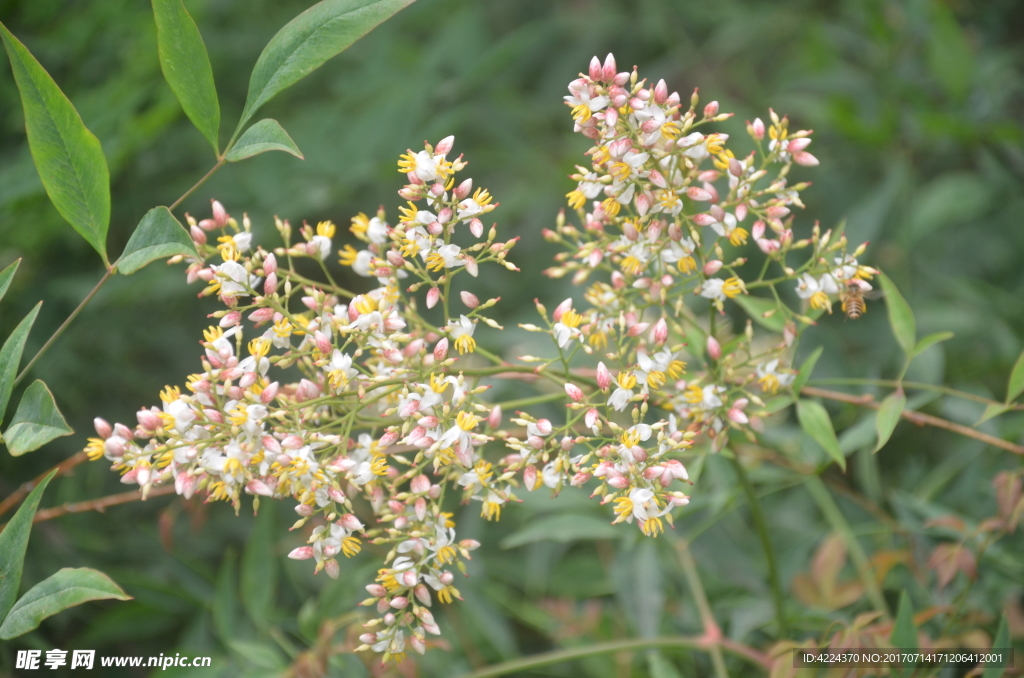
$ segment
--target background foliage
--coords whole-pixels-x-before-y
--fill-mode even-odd
[[[821,159],[801,224],[847,222],[851,241],[872,240],[865,262],[886,270],[914,306],[921,334],[951,329],[957,336],[916,360],[908,379],[952,386],[998,400],[1024,337],[1024,228],[1024,6],[1014,1],[845,0],[841,2],[725,0],[710,3],[664,0],[420,0],[262,110],[283,124],[307,157],[268,154],[223,170],[184,204],[202,216],[215,196],[236,214],[247,210],[264,242],[273,238],[272,217],[337,221],[397,203],[394,158],[406,148],[453,133],[479,184],[493,187],[504,232],[524,236],[513,257],[525,273],[481,279],[481,298],[501,294],[505,325],[533,320],[533,297],[559,301],[569,293],[538,274],[551,260],[539,229],[551,225],[584,147],[560,101],[566,85],[594,54],[616,53],[620,67],[636,63],[684,94],[694,87],[738,116],[724,127],[733,134],[770,105],[816,133],[813,152]],[[282,557],[301,537],[278,538],[291,510],[265,502],[259,519],[235,518],[229,507],[161,498],[37,525],[25,569],[26,588],[63,566],[93,566],[113,576],[136,600],[87,604],[47,620],[37,631],[0,648],[0,674],[11,673],[16,648],[96,648],[100,654],[212,654],[224,675],[275,675],[331,641],[341,642],[373,563],[357,558],[336,583]],[[445,676],[523,654],[611,638],[699,632],[701,626],[669,539],[638,541],[635,530],[611,529],[592,502],[568,489],[556,504],[537,491],[485,532],[472,509],[461,520],[465,535],[485,542],[462,586],[467,604],[447,609],[442,621],[452,652],[430,652],[408,675]],[[117,254],[146,210],[182,194],[209,166],[209,142],[191,126],[160,73],[150,3],[132,1],[0,0],[0,18],[47,68],[99,138],[109,159],[113,193],[109,251]],[[180,269],[158,265],[110,283],[32,374],[48,381],[75,434],[21,459],[0,455],[0,496],[82,447],[93,415],[123,421],[197,366],[198,338],[214,302],[196,300]],[[831,487],[854,489],[881,509],[875,514],[835,493],[839,506],[868,550],[907,550],[925,558],[937,542],[921,528],[927,518],[952,512],[970,523],[995,512],[991,476],[1021,460],[941,430],[899,426],[887,448],[873,457],[873,414],[849,405],[832,411],[851,470],[829,477]],[[28,152],[18,94],[8,69],[0,77],[0,266],[25,258],[0,314],[0,334],[6,335],[40,298],[46,300],[26,352],[30,356],[101,276],[90,246],[74,236],[46,198]],[[725,460],[711,459],[673,533],[690,539],[714,611],[728,636],[757,645],[775,636],[765,566],[738,480]],[[225,120],[237,119],[255,56],[277,29],[309,3],[294,0],[202,0],[187,2],[209,49]],[[750,473],[765,503],[785,585],[803,570],[830,529],[807,491],[766,463]],[[900,355],[879,304],[869,303],[869,313],[856,323],[826,317],[802,347],[826,346],[814,376],[893,377]],[[989,625],[1007,607],[1017,635],[1024,634],[1020,607],[1024,569],[1020,535],[987,552],[968,600]],[[709,669],[701,653],[663,652],[601,658],[539,670],[536,675],[650,676],[701,675]],[[102,464],[88,464],[51,484],[43,505],[103,496],[122,488]],[[920,607],[951,603],[964,585],[963,576],[933,597],[933,574],[899,565],[886,582],[886,595],[905,587]],[[970,425],[984,409],[967,401],[911,393],[910,405]],[[813,634],[850,614],[807,608],[794,598],[789,611],[795,632]],[[980,429],[1021,442],[1024,416],[1011,413],[985,423]],[[483,340],[503,343],[510,356],[530,352],[530,337],[512,330]],[[794,420],[775,429],[780,450],[805,445]],[[344,655],[332,661],[331,675],[366,675],[359,660]]]

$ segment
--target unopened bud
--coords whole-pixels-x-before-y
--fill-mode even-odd
[[[461,291],[460,294],[461,299],[466,306],[472,309],[477,307],[480,303],[478,297],[472,293],[467,291]]]
[[[714,336],[708,336],[706,343],[707,354],[714,360],[719,360],[722,354],[721,345]]]

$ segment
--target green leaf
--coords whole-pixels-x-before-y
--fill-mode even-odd
[[[0,422],[2,422],[14,385],[26,340],[41,306],[42,302],[39,302],[21,322],[9,336],[0,350]]]
[[[215,154],[219,155],[218,137],[220,122],[220,109],[212,70],[207,51],[197,26],[185,8],[181,0],[151,0],[156,24],[160,65],[165,78],[191,121],[213,146]]]
[[[304,157],[296,144],[276,120],[268,118],[256,123],[243,133],[237,142],[225,156],[225,159],[231,162],[235,162],[272,150],[284,151],[304,160]]]
[[[596,540],[618,538],[624,534],[605,519],[583,514],[556,514],[544,516],[532,521],[527,525],[504,538],[500,543],[501,549],[509,549],[544,540],[548,540],[564,543],[585,540]]]
[[[258,108],[282,91],[304,77],[341,52],[392,15],[410,4],[414,0],[322,0],[297,16],[280,30],[270,41],[261,54],[251,75],[246,102],[236,131],[242,129]]]
[[[953,332],[944,331],[931,334],[918,341],[912,352],[912,357],[918,356],[933,345],[950,339],[955,336]]]
[[[901,417],[902,412],[906,407],[907,399],[903,389],[898,389],[885,398],[882,402],[878,411],[875,424],[877,435],[877,443],[873,452],[878,452],[888,441]]]
[[[982,415],[974,425],[974,427],[980,426],[981,424],[1010,410],[1013,406],[1002,404],[994,403],[987,406]]]
[[[880,281],[885,295],[888,315],[895,337],[906,355],[911,358],[914,354],[914,349],[916,345],[916,324],[912,310],[897,288],[885,274],[879,274]]]
[[[897,617],[890,638],[890,642],[894,648],[910,650],[916,650],[918,646],[916,625],[913,618],[914,612],[908,593],[904,590],[901,594]],[[893,676],[899,678],[913,673],[913,667],[893,670]]]
[[[213,598],[210,602],[215,630],[222,641],[226,643],[234,638],[236,630],[236,619],[238,596],[237,571],[237,556],[234,547],[229,546],[225,552],[218,571]]]
[[[67,424],[57,407],[51,393],[43,381],[37,379],[26,390],[11,422],[4,435],[4,439],[12,456],[18,456],[36,450],[56,438],[72,434],[73,430]]]
[[[1022,352],[1012,369],[1008,382],[1006,402],[1009,403],[1016,399],[1024,390],[1024,352]]]
[[[121,256],[115,264],[119,273],[130,275],[156,260],[180,254],[194,257],[198,256],[190,235],[167,208],[161,206],[149,210],[138,225],[129,240]]]
[[[1000,622],[995,638],[992,645],[992,650],[1006,650],[1012,652],[1007,619],[1005,615],[1002,615]],[[981,678],[998,678],[1003,675],[1005,668],[995,664],[986,666]]]
[[[45,619],[64,610],[88,601],[108,599],[131,600],[129,596],[104,573],[88,568],[63,568],[53,575],[34,586],[13,606],[0,627],[0,639],[9,640],[34,630]]]
[[[739,295],[733,299],[755,322],[769,330],[780,333],[783,331],[786,321],[786,316],[779,310],[779,303],[772,299],[743,295]],[[773,310],[777,311],[766,318],[764,314]]]
[[[278,564],[276,549],[277,530],[275,525],[274,502],[264,502],[256,519],[242,555],[240,578],[240,591],[243,604],[256,627],[265,627],[273,604],[273,599],[277,586]]]
[[[831,420],[824,406],[816,401],[802,399],[797,401],[797,416],[802,429],[830,455],[841,467],[845,472],[846,464],[846,459],[840,448]]]
[[[32,491],[24,501],[15,514],[0,533],[0,619],[5,619],[15,602],[20,584],[26,549],[33,520],[41,497],[47,486],[56,473],[56,469],[48,474]]]
[[[0,301],[4,297],[16,272],[21,261],[20,257],[11,264],[0,273]]]
[[[0,34],[6,47],[23,104],[26,128],[30,150],[46,192],[59,212],[96,250],[107,265],[106,240],[110,214],[110,195],[108,167],[99,141],[85,126],[76,110],[49,75],[19,40],[0,23]]]
[[[793,383],[793,392],[798,395],[800,391],[806,384],[812,374],[815,365],[823,352],[823,346],[819,346],[804,362],[799,371]]]

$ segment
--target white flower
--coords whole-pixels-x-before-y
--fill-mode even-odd
[[[710,278],[705,281],[701,289],[700,296],[713,300],[725,300],[726,296],[723,290],[725,280],[718,278]]]
[[[376,244],[385,244],[388,240],[389,228],[387,223],[377,217],[373,217],[368,224],[366,235],[370,242]]]
[[[623,411],[634,394],[632,390],[619,387],[615,390],[609,398],[607,404],[617,411]]]
[[[332,248],[332,243],[330,238],[324,235],[316,234],[310,240],[310,244],[313,244],[316,248],[317,254],[321,261],[325,260],[330,256]]]
[[[232,239],[234,247],[238,252],[244,252],[250,249],[252,237],[252,233],[243,231],[232,236]]]
[[[248,294],[248,288],[255,287],[259,279],[255,276],[251,276],[242,265],[235,261],[227,261],[219,266],[215,265],[210,267],[215,273],[220,283],[220,296],[226,298],[232,298],[236,296]]]
[[[814,277],[806,273],[798,280],[796,291],[797,295],[802,299],[808,299],[818,292],[820,288],[818,281]]]

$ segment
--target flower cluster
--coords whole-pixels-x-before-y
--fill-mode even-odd
[[[537,301],[542,324],[522,327],[551,337],[551,357],[524,356],[513,364],[477,345],[478,325],[502,327],[485,313],[498,299],[481,300],[470,288],[482,265],[518,269],[506,258],[518,239],[503,241],[481,219],[497,207],[489,192],[455,176],[467,166],[462,156],[450,159],[453,137],[402,155],[397,166],[408,182],[397,192],[406,202],[392,225],[384,211],[352,218],[348,242],[339,245],[336,225],[327,221],[294,229],[288,221],[275,220],[283,245],[267,250],[254,244],[249,218],[237,221],[215,200],[210,218],[188,221],[200,257],[188,262],[187,279],[207,283],[200,296],[217,297],[224,307],[204,334],[200,371],[161,393],[162,406],[139,410],[135,427],[95,420],[97,433],[86,449],[91,459],[104,459],[145,494],[158,485],[173,484],[178,494],[230,502],[238,511],[243,496],[294,500],[298,529],[311,524],[307,542],[289,554],[336,578],[340,573],[339,556],[352,557],[366,546],[383,561],[362,605],[376,609],[359,647],[398,661],[408,645],[422,654],[429,634],[441,633],[430,607],[460,597],[452,581],[478,542],[458,539],[445,497],[479,503],[482,516],[495,521],[520,490],[591,485],[615,523],[634,523],[645,535],[658,536],[675,509],[688,503],[685,460],[726,446],[730,428],[751,436],[770,407],[762,396],[785,392],[795,383],[791,360],[800,332],[837,301],[863,311],[862,295],[874,270],[859,264],[842,234],[813,227],[809,238],[795,239],[792,212],[807,184],[788,184],[792,165],[815,165],[808,131],[790,132],[788,120],[772,113],[769,127],[757,119],[746,126],[756,150],[740,158],[727,146],[728,134],[703,131],[707,124],[727,119],[712,101],[698,114],[696,91],[686,109],[662,81],[651,87],[634,72],[617,72],[612,56],[569,85],[575,129],[594,142],[567,198],[581,225],[569,225],[563,212],[545,238],[567,247],[547,274],[587,285],[579,300],[567,299],[551,311]],[[565,399],[568,415],[559,423],[516,410],[505,429],[504,403],[486,401],[484,379],[527,374],[555,388],[515,406]],[[755,336],[751,322],[735,337],[725,318],[726,302],[737,304],[776,337]],[[335,261],[366,281],[363,291],[348,291],[331,274]],[[759,274],[746,272],[751,238],[761,259]],[[808,254],[799,265],[788,261],[800,249]]]
[[[753,149],[746,155],[732,151],[729,135],[705,127],[729,118],[714,101],[700,108],[696,90],[686,103],[661,80],[655,84],[639,79],[637,71],[619,72],[611,54],[603,63],[594,57],[587,73],[570,83],[566,104],[571,107],[575,130],[593,142],[587,166],[578,166],[567,204],[578,214],[579,226],[568,224],[563,213],[544,237],[567,248],[547,274],[586,286],[579,301],[567,298],[550,316],[540,307],[544,325],[523,325],[526,330],[550,334],[557,356],[531,359],[542,369],[562,365],[568,368],[596,353],[600,360],[587,379],[577,369],[565,388],[590,437],[577,439],[587,451],[574,457],[563,453],[542,475],[548,485],[555,474],[576,486],[598,478],[595,495],[613,504],[616,521],[636,522],[645,535],[658,535],[673,508],[689,501],[672,481],[689,479],[682,461],[698,452],[694,440],[703,435],[713,453],[727,445],[729,428],[753,436],[769,409],[764,398],[792,386],[796,373],[790,363],[801,331],[840,299],[852,318],[875,270],[857,263],[864,245],[849,253],[842,232],[821,232],[816,223],[807,239],[795,238],[793,210],[804,207],[799,193],[810,184],[788,182],[793,165],[816,166],[819,161],[807,151],[812,132],[790,130],[788,119],[770,111],[770,124],[757,119],[745,126]],[[731,301],[749,316],[744,333],[733,337],[725,304]],[[755,335],[752,321],[776,332],[775,337]],[[789,262],[802,249],[807,254],[800,264]],[[687,372],[687,361],[697,361],[700,369]],[[523,480],[529,488],[532,473],[527,465]]]

